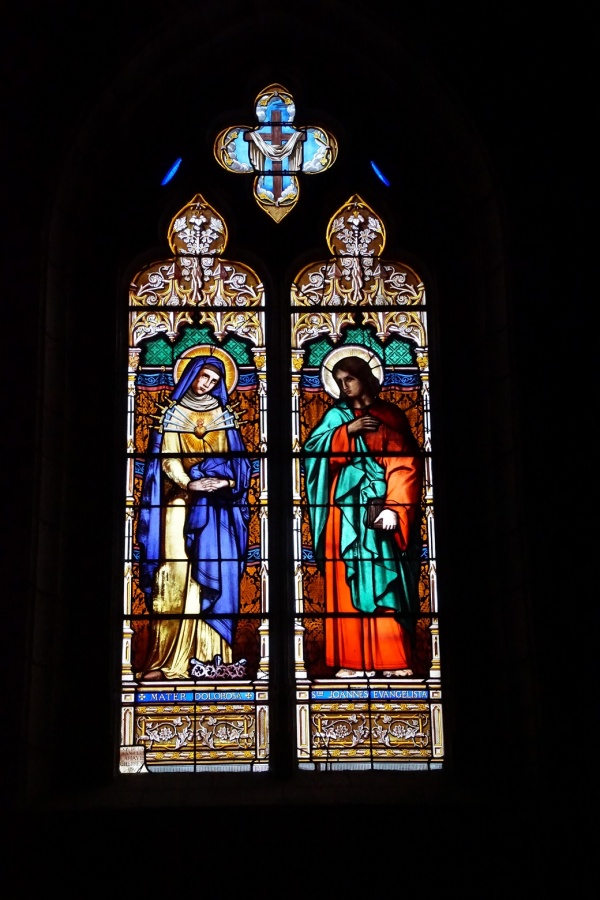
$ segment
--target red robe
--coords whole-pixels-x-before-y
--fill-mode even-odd
[[[341,527],[341,512],[334,502],[338,474],[354,451],[354,441],[344,424],[335,431],[331,443],[329,510],[325,536],[326,622],[326,663],[331,666],[365,671],[412,669],[411,641],[409,632],[396,620],[393,610],[381,610],[371,615],[364,615],[353,606],[347,581],[344,560],[339,558]],[[376,461],[384,469],[387,488],[385,505],[398,512],[399,524],[394,536],[400,550],[406,550],[421,496],[422,467],[420,454],[404,413],[388,401],[377,400],[367,409],[354,409],[355,417],[368,414],[382,421],[382,426],[375,432],[365,432],[362,436]],[[399,457],[390,454],[403,454],[399,465]]]

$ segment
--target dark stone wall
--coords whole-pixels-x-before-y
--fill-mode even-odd
[[[155,822],[169,809],[196,806],[224,824],[240,814],[253,834],[288,815],[309,831],[320,824],[322,806],[339,822],[339,805],[375,804],[370,819],[398,814],[450,847],[459,822],[469,840],[493,840],[495,821],[526,835],[550,831],[547,818],[584,795],[592,743],[590,722],[576,712],[576,694],[585,691],[592,657],[586,646],[593,567],[589,560],[588,491],[594,456],[588,449],[592,307],[585,273],[591,256],[590,63],[593,40],[584,9],[566,23],[527,19],[495,1],[476,13],[431,3],[365,11],[361,3],[328,1],[309,12],[259,1],[251,3],[129,3],[118,11],[81,5],[25,3],[7,13],[2,40],[3,102],[4,398],[8,414],[2,487],[6,511],[4,584],[7,645],[7,805],[24,829],[73,828],[96,810],[112,810],[112,832],[128,828],[130,810],[142,807]],[[231,225],[228,253],[265,266],[272,295],[282,297],[301,252],[321,256],[327,218],[352,193],[360,193],[390,224],[386,255],[404,258],[426,277],[435,321],[432,376],[444,679],[450,765],[442,780],[397,783],[340,779],[317,784],[288,778],[282,757],[279,775],[258,787],[153,780],[151,787],[114,780],[115,623],[118,619],[118,560],[120,527],[123,362],[117,328],[128,278],[152,254],[163,255],[168,220],[196,191],[205,194]],[[299,207],[277,227],[254,206],[249,185],[220,170],[211,156],[214,133],[227,124],[253,124],[252,101],[258,90],[274,80],[288,86],[297,100],[297,123],[313,124],[316,117],[340,136],[340,157],[330,175],[304,180]],[[172,187],[160,188],[160,179],[176,154],[186,161]],[[375,180],[367,162],[374,157],[393,182],[388,191]],[[580,53],[562,52],[575,39]]]

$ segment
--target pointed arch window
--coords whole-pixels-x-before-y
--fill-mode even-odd
[[[173,256],[145,267],[132,281],[129,299],[129,353],[127,495],[125,547],[121,771],[256,771],[268,766],[268,636],[266,416],[266,369],[264,288],[256,273],[241,261],[224,259],[228,230],[223,218],[199,194],[173,218],[167,235]]]
[[[407,264],[384,258],[385,227],[377,213],[355,194],[331,218],[326,234],[330,257],[302,268],[291,290],[291,361],[293,408],[293,471],[295,560],[297,760],[300,767],[320,769],[392,768],[413,769],[442,767],[443,749],[430,419],[427,320],[424,283]]]

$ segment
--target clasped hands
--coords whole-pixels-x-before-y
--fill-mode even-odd
[[[228,479],[213,477],[203,477],[189,482],[187,486],[188,490],[195,491],[213,492],[222,488],[228,487],[230,483]]]

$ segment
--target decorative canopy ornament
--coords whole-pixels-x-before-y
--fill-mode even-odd
[[[262,308],[264,304],[264,287],[256,272],[242,261],[223,258],[227,243],[228,231],[224,219],[200,194],[196,194],[173,218],[166,233],[172,256],[154,261],[140,270],[132,280],[129,293],[131,346],[139,346],[162,335],[173,343],[177,339],[184,325],[209,328],[219,342],[236,335],[257,346],[264,345],[264,328]],[[222,360],[227,371],[227,362]]]
[[[260,207],[279,223],[293,208],[299,199],[299,173],[316,174],[325,171],[335,162],[337,155],[337,141],[333,135],[321,128],[313,126],[296,127],[292,124],[295,116],[295,105],[292,95],[280,84],[271,84],[256,97],[256,115],[259,123],[256,127],[238,126],[228,127],[219,133],[214,144],[215,157],[223,168],[235,173],[254,173],[254,196]]]
[[[398,261],[384,259],[382,255],[387,240],[383,219],[356,193],[332,216],[327,227],[326,240],[331,255],[329,259],[311,263],[300,271],[292,286],[292,303],[296,306],[370,306],[393,307],[422,305],[425,300],[425,288],[418,274],[407,265]]]
[[[154,262],[137,273],[130,287],[130,302],[132,306],[172,307],[199,306],[228,307],[233,310],[262,305],[264,292],[263,286],[256,273],[242,262],[223,259],[222,255],[227,245],[228,231],[224,219],[199,193],[173,217],[166,236],[174,257]]]

